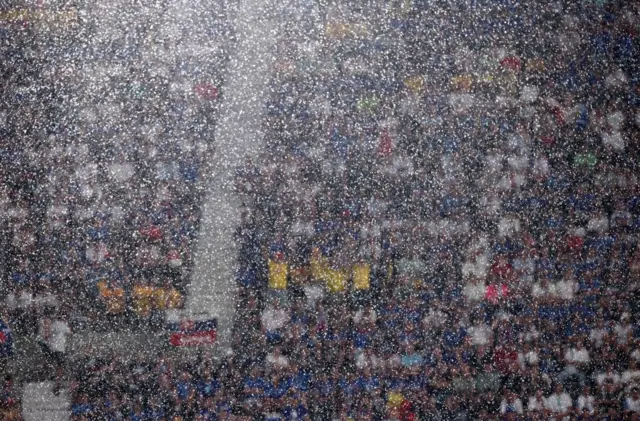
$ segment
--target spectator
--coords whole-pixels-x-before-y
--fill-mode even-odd
[[[562,385],[558,383],[555,385],[554,392],[546,398],[546,407],[553,415],[557,420],[569,420],[572,411],[573,403],[571,397],[563,389]]]
[[[607,414],[607,416],[614,417],[618,414],[620,406],[620,392],[618,387],[612,381],[606,380],[603,384],[599,386],[598,401],[598,413],[603,414]]]
[[[262,327],[269,341],[274,342],[281,340],[284,328],[289,323],[290,317],[287,311],[279,305],[278,301],[274,301],[272,307],[265,309],[262,313],[261,319]]]
[[[640,413],[640,394],[637,388],[633,388],[630,393],[624,399],[624,409],[627,414],[632,413]]]
[[[20,401],[16,394],[16,392],[14,385],[14,381],[12,377],[7,374],[3,379],[2,389],[0,397],[0,414],[3,420],[10,421],[21,421],[22,419]]]
[[[505,389],[504,396],[500,404],[500,413],[505,414],[508,412],[514,412],[518,414],[523,414],[523,406],[521,400],[517,397],[515,393],[507,389]]]
[[[267,354],[266,359],[267,367],[273,370],[282,370],[289,367],[289,359],[283,355],[280,347],[277,345],[271,353]]]
[[[576,410],[578,414],[583,414],[585,411],[591,415],[595,414],[596,407],[596,403],[595,398],[591,393],[590,388],[586,386],[582,388],[582,392],[578,398],[576,404]]]
[[[563,384],[570,376],[577,376],[581,385],[586,384],[586,377],[585,373],[591,360],[588,351],[580,340],[576,340],[575,344],[567,348],[564,355],[565,365],[563,371],[559,376],[559,381]]]
[[[62,318],[60,313],[56,312],[52,312],[44,316],[40,321],[38,335],[43,348],[47,355],[50,363],[54,368],[55,374],[55,382],[53,392],[57,395],[61,389],[62,385],[62,381],[66,360],[65,356],[67,349],[67,338],[71,331],[66,321]]]
[[[536,390],[534,395],[529,397],[529,400],[527,406],[527,413],[537,413],[541,415],[547,412],[547,408],[546,399],[543,395],[543,391],[540,389]]]

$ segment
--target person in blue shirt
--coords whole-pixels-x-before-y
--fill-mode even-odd
[[[423,361],[423,357],[415,348],[414,344],[406,344],[400,358],[401,365],[406,368],[415,366],[422,365]]]
[[[267,386],[267,381],[263,377],[260,372],[259,366],[253,366],[250,374],[245,378],[244,383],[244,392],[245,398],[251,400],[260,399],[264,397],[265,389]]]
[[[311,374],[309,370],[303,367],[297,367],[294,362],[291,367],[291,371],[293,374],[291,378],[291,388],[300,392],[305,392],[309,390],[312,378]]]
[[[372,375],[371,371],[369,367],[365,367],[360,374],[356,380],[355,384],[358,391],[369,392],[380,389],[381,386],[380,381],[376,375]]]
[[[316,379],[313,383],[313,387],[318,393],[320,397],[324,398],[328,398],[335,393],[336,388],[335,387],[335,383],[332,378],[329,377],[326,372],[323,371]]]
[[[139,403],[137,403],[134,408],[129,418],[132,421],[146,421],[147,417],[142,407]]]
[[[8,325],[4,320],[0,319],[0,359],[9,357],[13,356],[14,349],[13,344],[13,337],[12,332]]]
[[[165,419],[166,412],[158,396],[154,395],[149,398],[146,407],[144,411],[145,419],[151,421],[160,421]]]
[[[72,416],[84,416],[89,417],[93,414],[95,409],[93,405],[89,403],[89,399],[87,394],[80,394],[76,402],[72,404],[71,409]]]
[[[193,385],[189,374],[187,371],[183,371],[181,375],[180,380],[177,381],[175,386],[178,397],[183,400],[186,400],[189,396],[193,388]]]
[[[267,398],[267,404],[272,405],[279,406],[282,400],[287,394],[291,388],[291,383],[290,379],[284,378],[280,374],[275,374],[272,378],[267,384],[264,390],[265,397]]]
[[[443,342],[446,347],[450,348],[454,348],[460,346],[466,336],[466,329],[462,325],[458,324],[457,326],[445,329],[442,335]]]
[[[338,390],[341,396],[346,396],[344,397],[352,398],[356,394],[357,388],[357,383],[354,377],[354,374],[350,372],[342,375],[338,381]]]
[[[281,411],[283,421],[294,421],[303,420],[309,413],[309,412],[304,395],[299,395],[295,393],[291,392],[286,398]]]

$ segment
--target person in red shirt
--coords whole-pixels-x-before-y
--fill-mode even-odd
[[[514,373],[519,370],[518,353],[515,347],[507,345],[503,345],[496,347],[494,353],[494,365],[502,375],[509,375]]]
[[[509,286],[513,281],[515,277],[515,271],[505,255],[498,255],[491,267],[491,280],[486,289],[485,294],[485,299],[493,304],[495,304],[506,299],[510,294],[510,290]]]
[[[514,272],[512,266],[505,255],[498,255],[491,267],[491,274],[496,278],[495,281],[501,283],[507,283],[513,281]]]
[[[493,283],[495,284],[490,284],[486,287],[485,294],[485,299],[493,304],[497,304],[501,301],[505,300],[509,295],[509,289],[507,284],[503,283]]]

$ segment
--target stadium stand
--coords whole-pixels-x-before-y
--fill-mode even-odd
[[[561,2],[494,0],[460,1],[332,1],[324,11],[325,33],[304,40],[286,39],[281,44],[265,122],[267,147],[262,156],[237,169],[237,190],[246,205],[237,231],[239,292],[232,346],[221,360],[203,352],[195,361],[175,361],[162,352],[152,359],[126,362],[113,356],[98,358],[87,355],[72,371],[72,419],[417,420],[632,420],[640,418],[639,350],[640,208],[638,181],[638,4],[612,0]],[[153,320],[155,265],[145,265],[167,249],[156,244],[168,228],[154,220],[165,216],[150,198],[134,226],[140,240],[124,250],[141,250],[134,261],[137,311]],[[83,253],[75,251],[72,260],[97,256],[91,267],[103,268],[122,244],[99,218],[89,219]],[[29,215],[29,198],[12,201],[14,215]],[[101,295],[107,306],[117,302],[124,291]],[[30,225],[24,226],[21,247],[30,250]]]

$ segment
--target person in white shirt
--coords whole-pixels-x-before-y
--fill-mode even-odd
[[[572,279],[566,278],[556,283],[556,290],[557,294],[561,299],[570,301],[574,299],[575,293],[577,291],[578,287],[577,283]]]
[[[517,272],[522,283],[528,285],[532,284],[534,280],[534,276],[536,260],[534,255],[530,255],[530,251],[526,249],[523,249],[518,257],[515,258],[512,264],[515,271]]]
[[[40,340],[52,353],[63,354],[66,352],[67,336],[71,331],[68,324],[62,318],[53,316],[49,314],[45,314],[45,316],[39,321],[38,336]]]
[[[571,410],[573,403],[571,398],[568,393],[564,392],[563,387],[560,383],[557,383],[555,387],[555,391],[553,394],[546,398],[546,408],[555,416],[555,420],[560,421],[558,420],[568,421]]]
[[[39,287],[39,291],[33,298],[33,304],[41,310],[47,308],[58,308],[60,304],[58,299],[56,295],[51,292],[49,284],[47,281],[41,281]]]
[[[531,344],[525,342],[523,350],[518,353],[518,361],[522,370],[525,370],[529,368],[537,368],[539,363],[539,357],[537,349],[532,349]]]
[[[467,333],[473,345],[487,345],[492,338],[493,332],[490,326],[478,320],[471,326],[467,329]]]
[[[7,309],[11,312],[15,311],[18,307],[18,302],[17,297],[14,291],[10,291],[5,297],[5,301],[4,303]]]
[[[604,341],[605,338],[609,335],[611,331],[605,324],[604,319],[598,319],[594,328],[590,332],[589,337],[590,341],[598,347],[600,347]]]
[[[359,323],[368,324],[373,324],[377,319],[377,314],[374,308],[370,305],[366,306],[368,307],[358,309],[354,314],[353,319],[355,325],[361,324]]]
[[[538,389],[534,396],[529,397],[527,408],[527,412],[537,412],[542,413],[547,409],[546,399],[543,395],[543,391],[540,389]]]
[[[370,348],[365,349],[357,349],[354,354],[355,365],[358,369],[362,370],[375,369],[382,367],[386,361],[374,354]]]
[[[521,399],[512,391],[506,388],[504,396],[500,404],[500,413],[505,414],[509,410],[518,414],[523,414],[523,405]]]
[[[586,378],[584,371],[589,363],[590,359],[589,353],[581,341],[577,341],[575,345],[567,348],[564,354],[565,365],[563,370],[559,377],[559,381],[563,384],[568,377],[577,376],[581,385],[586,382]]]
[[[577,366],[582,366],[590,362],[590,358],[588,350],[586,349],[581,341],[577,341],[575,346],[567,348],[564,355],[565,360],[567,364]]]
[[[632,346],[631,348],[632,350],[630,354],[631,359],[637,363],[639,363],[640,361],[640,338],[636,338],[634,339],[633,340]]]
[[[266,363],[269,368],[278,370],[283,369],[289,366],[289,359],[281,353],[281,348],[278,346],[274,348],[272,353],[267,354],[266,359]]]
[[[38,331],[38,336],[49,359],[55,370],[55,383],[53,391],[55,395],[60,391],[65,361],[65,356],[67,344],[67,338],[71,331],[69,325],[60,315],[56,316],[54,311],[50,315],[48,310],[39,322]]]
[[[588,221],[587,228],[588,231],[594,231],[601,234],[609,230],[609,219],[604,213],[600,211],[600,212]]]
[[[36,322],[35,314],[37,314],[35,310],[34,299],[33,293],[29,287],[25,286],[19,286],[15,294],[16,304],[15,312],[16,321],[15,326],[16,332],[26,332],[33,333]]]
[[[578,398],[576,404],[576,408],[579,413],[583,413],[586,410],[590,414],[594,414],[595,410],[595,398],[591,393],[589,387],[584,386],[582,393]]]
[[[463,289],[463,294],[468,302],[472,303],[477,302],[483,299],[485,294],[486,287],[484,281],[473,275]]]
[[[614,332],[616,333],[618,342],[621,345],[626,345],[632,332],[632,327],[629,322],[629,313],[623,313],[621,317],[619,322],[614,327]]]
[[[526,316],[523,321],[523,327],[522,331],[518,334],[518,338],[526,343],[531,342],[536,342],[540,336],[540,333],[533,320],[530,316]]]
[[[624,408],[625,412],[632,413],[640,413],[640,394],[638,388],[634,388],[630,395],[626,396],[624,400]]]
[[[288,312],[280,307],[276,300],[273,307],[265,309],[261,316],[261,320],[263,329],[267,332],[276,332],[282,328],[287,324],[290,319]]]
[[[424,317],[422,321],[423,327],[428,329],[440,327],[445,326],[448,322],[448,314],[441,310],[444,306],[439,300],[435,299],[432,305],[429,309],[427,314]]]
[[[632,385],[640,384],[640,369],[638,369],[636,360],[630,359],[628,368],[622,373],[621,377],[621,381],[625,387]]]
[[[549,282],[547,278],[541,278],[540,282],[536,283],[532,286],[531,293],[532,297],[536,300],[541,301],[545,301],[554,300],[558,298],[558,292],[555,284]]]
[[[41,309],[46,308],[55,308],[59,307],[59,301],[56,295],[49,291],[41,294],[38,294],[35,296],[33,301],[36,306]]]
[[[596,374],[595,377],[596,383],[600,386],[606,382],[610,382],[615,385],[619,384],[621,382],[621,378],[620,374],[614,371],[613,365],[609,364],[606,372],[601,372]]]

